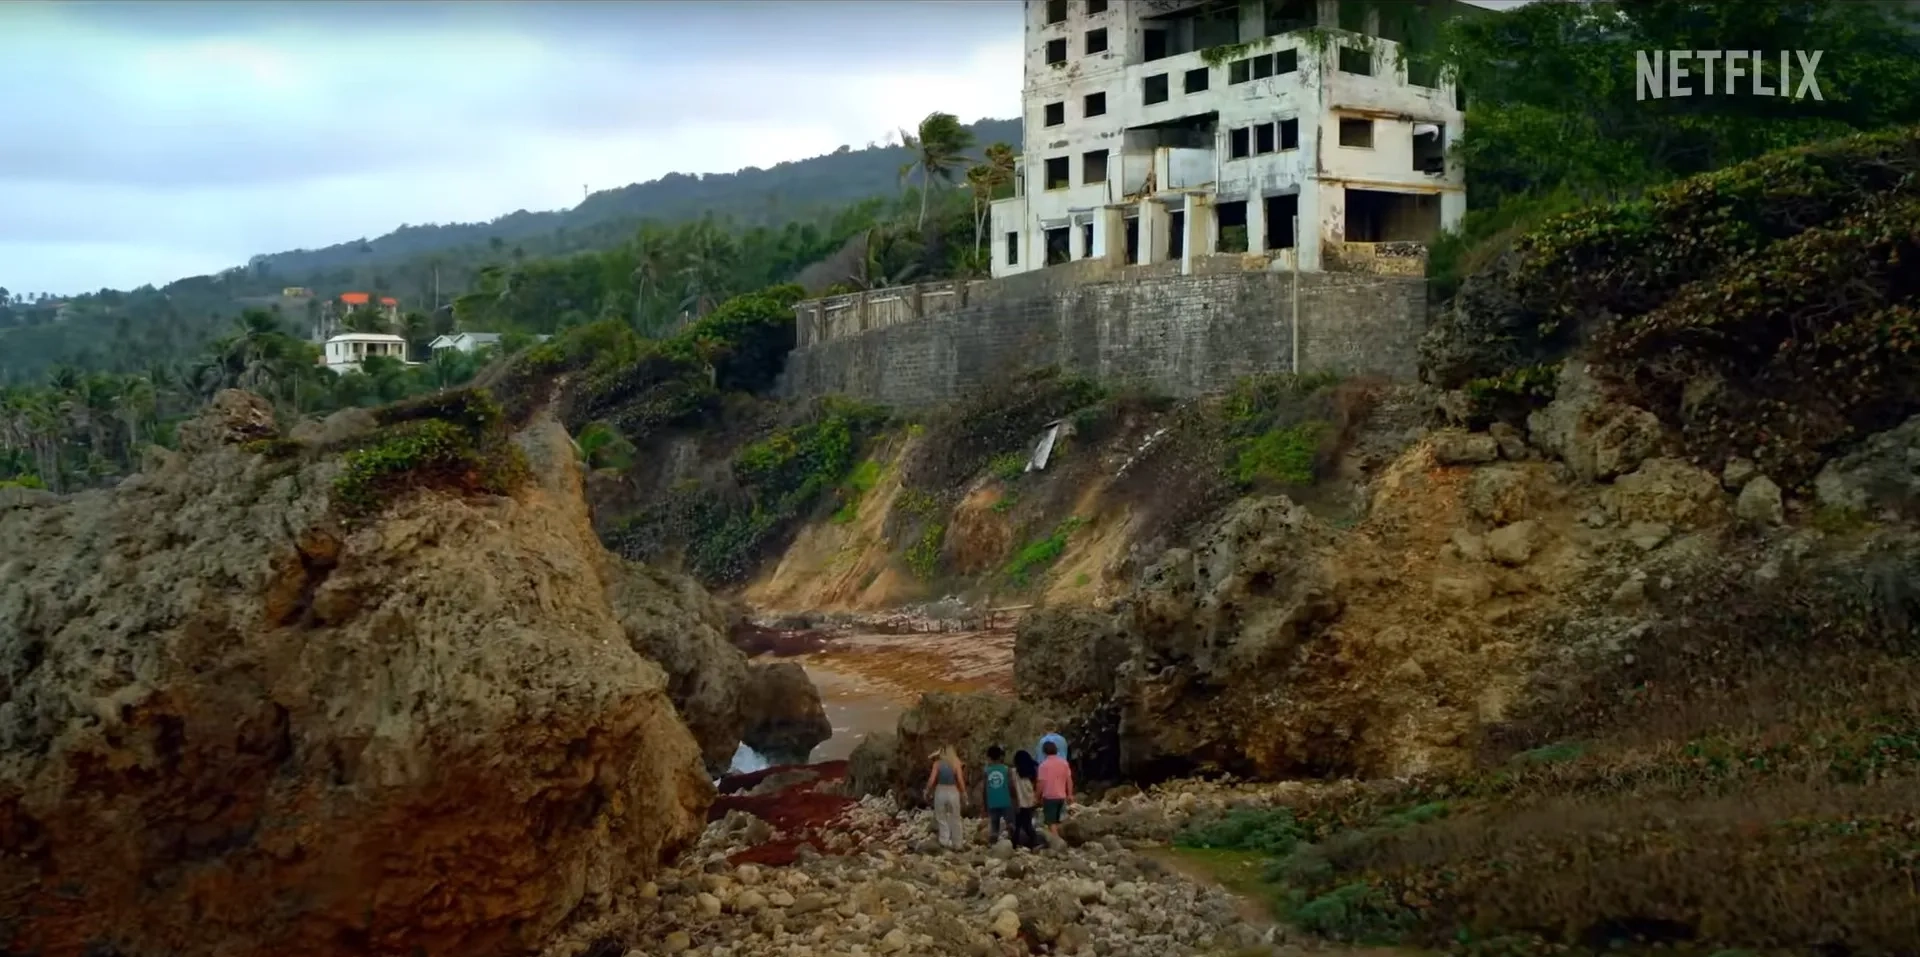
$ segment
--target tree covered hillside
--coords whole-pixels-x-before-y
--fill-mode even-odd
[[[423,331],[447,331],[454,319],[450,304],[474,290],[503,291],[508,278],[536,264],[628,246],[648,223],[646,244],[678,251],[691,240],[708,254],[697,278],[711,288],[697,298],[710,305],[713,289],[740,291],[781,281],[865,231],[882,217],[878,201],[919,203],[909,175],[920,153],[901,144],[854,150],[730,174],[674,175],[592,195],[572,211],[517,212],[488,223],[404,227],[377,239],[256,257],[247,266],[132,291],[101,290],[61,301],[0,303],[0,384],[40,382],[58,366],[113,373],[145,372],[157,364],[195,363],[246,307],[271,308],[283,287],[306,286],[324,299],[352,289],[399,297],[404,309],[438,322]],[[1018,120],[983,120],[965,129],[972,144],[1019,143]],[[552,318],[598,318],[611,304],[600,298],[554,300]],[[631,319],[638,325],[675,313],[683,297],[662,295]],[[686,274],[637,276],[636,283],[684,292]],[[711,265],[715,257],[741,264],[738,277]],[[309,317],[281,312],[289,328],[303,328]],[[624,308],[638,308],[637,293]]]

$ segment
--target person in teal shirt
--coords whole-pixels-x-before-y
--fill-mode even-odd
[[[989,831],[988,842],[990,846],[997,843],[1004,824],[1011,833],[1011,817],[1014,809],[1012,779],[1012,773],[1003,762],[1004,751],[999,745],[992,745],[987,752],[988,762],[984,770],[984,802],[989,820]]]

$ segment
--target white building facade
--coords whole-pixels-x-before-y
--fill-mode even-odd
[[[404,338],[396,335],[365,333],[346,333],[331,337],[324,344],[320,363],[327,368],[340,373],[359,370],[363,360],[369,357],[388,357],[407,365],[416,365],[407,360],[407,343]]]
[[[1447,149],[1463,132],[1462,112],[1451,84],[1403,53],[1411,42],[1408,12],[1425,24],[1462,13],[1454,0],[1027,0],[1023,151],[1014,195],[992,205],[992,274],[997,277],[1089,258],[1119,265],[1181,262],[1181,272],[1192,272],[1194,256],[1221,253],[1263,254],[1277,267],[1316,271],[1396,243],[1424,244],[1458,223],[1465,210],[1465,179]],[[1398,2],[1400,15],[1382,18],[1381,6]]]

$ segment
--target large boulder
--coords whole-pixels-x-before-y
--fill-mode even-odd
[[[825,712],[818,690],[800,664],[792,661],[750,665],[742,703],[745,719],[742,741],[774,765],[805,763],[814,748],[832,736],[833,727]]]
[[[556,423],[541,419],[517,440],[539,477],[510,496],[403,491],[371,518],[344,520],[331,497],[345,467],[338,454],[273,450],[264,404],[233,393],[216,402],[215,418],[181,431],[199,453],[167,458],[161,471],[50,504],[0,510],[0,828],[0,951],[48,955],[519,954],[534,949],[569,915],[620,896],[700,833],[712,791],[698,749],[670,703],[662,670],[637,652],[610,606],[567,438]]]
[[[633,648],[665,669],[671,699],[698,743],[710,774],[725,774],[746,731],[752,697],[747,659],[731,642],[732,623],[727,609],[691,578],[608,555],[602,567],[609,598]]]
[[[1285,694],[1291,673],[1341,607],[1338,584],[1327,557],[1335,533],[1301,507],[1281,497],[1241,501],[1191,549],[1171,549],[1144,573],[1138,587],[1113,613],[1055,612],[1037,615],[1022,625],[1017,647],[1016,686],[1022,699],[1060,716],[1074,746],[1074,760],[1095,776],[1141,781],[1206,770],[1275,775],[1293,767],[1318,766],[1303,743],[1286,741],[1288,720],[1270,699]]]
[[[1896,428],[1870,436],[1858,449],[1826,466],[1815,479],[1815,492],[1818,503],[1823,507],[1848,512],[1920,520],[1920,416],[1915,416]]]
[[[1532,443],[1565,461],[1581,479],[1605,480],[1634,471],[1641,463],[1657,454],[1664,436],[1660,420],[1650,411],[1610,399],[1583,361],[1576,359],[1567,361],[1559,371],[1555,398],[1545,407],[1530,414],[1528,424]]]
[[[894,735],[873,735],[861,743],[850,760],[849,789],[858,794],[891,793],[909,805],[925,805],[924,790],[933,755],[944,747],[952,746],[966,765],[974,806],[978,808],[980,769],[984,766],[986,749],[998,743],[1010,756],[1019,749],[1033,749],[1056,721],[1047,712],[1009,697],[987,692],[959,693],[937,692],[925,694],[916,705],[901,714]]]

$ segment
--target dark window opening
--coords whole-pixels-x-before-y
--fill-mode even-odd
[[[1083,101],[1083,116],[1090,117],[1104,115],[1107,109],[1105,93],[1097,93],[1087,94]]]
[[[1184,254],[1185,224],[1184,210],[1170,212],[1168,216],[1168,258],[1176,260],[1182,258]]]
[[[1265,216],[1266,248],[1270,250],[1293,248],[1296,244],[1294,220],[1298,212],[1298,194],[1290,194],[1265,198]]]
[[[1440,232],[1440,208],[1438,195],[1401,193],[1348,188],[1345,192],[1345,225],[1344,240],[1352,242],[1431,242]]]
[[[1369,76],[1373,74],[1372,56],[1369,51],[1349,46],[1343,45],[1339,47],[1338,68],[1341,72]]]
[[[1229,84],[1233,85],[1248,82],[1251,77],[1250,73],[1251,61],[1244,59],[1233,61],[1229,65]]]
[[[1067,19],[1067,0],[1047,0],[1046,13],[1046,23],[1051,24],[1063,22]]]
[[[1460,85],[1456,85],[1454,89],[1455,99],[1455,108],[1460,111],[1464,112],[1467,108],[1467,98],[1464,87]]]
[[[1169,55],[1168,35],[1165,30],[1147,29],[1144,34],[1144,61],[1152,61],[1164,58]]]
[[[1007,232],[1005,236],[1006,262],[1010,265],[1017,265],[1019,261],[1019,232]]]
[[[1081,226],[1082,241],[1082,258],[1092,258],[1094,254],[1094,225],[1090,222]]]
[[[1044,104],[1044,125],[1049,127],[1063,124],[1065,116],[1063,102]]]
[[[1126,218],[1125,223],[1125,248],[1126,264],[1136,264],[1140,261],[1139,250],[1139,218]]]
[[[1216,208],[1217,236],[1217,250],[1223,253],[1244,253],[1248,251],[1248,209],[1246,201],[1220,202]]]
[[[1209,87],[1210,69],[1203,67],[1187,71],[1184,77],[1183,93],[1192,94],[1206,91]]]
[[[1104,183],[1107,179],[1108,151],[1089,151],[1082,156],[1083,166],[1082,184],[1088,184]]]
[[[1108,48],[1108,30],[1103,28],[1088,31],[1085,36],[1085,51],[1088,55],[1105,52]]]
[[[1252,58],[1252,74],[1254,79],[1260,79],[1267,78],[1273,75],[1273,60],[1271,56],[1264,55]]]
[[[1338,143],[1341,147],[1373,148],[1373,121],[1367,118],[1341,117],[1339,121]]]
[[[1416,124],[1412,144],[1412,165],[1415,170],[1430,174],[1443,174],[1445,170],[1445,142],[1444,128],[1436,124]]]
[[[1063,157],[1046,158],[1044,167],[1045,177],[1045,189],[1049,190],[1066,188],[1069,184],[1069,158]]]
[[[1294,48],[1271,54],[1266,54],[1229,63],[1229,84],[1242,83],[1254,79],[1261,79],[1295,72],[1298,68],[1298,51]]]
[[[1045,248],[1045,265],[1055,265],[1070,262],[1070,233],[1066,227],[1061,227],[1044,230]]]
[[[1046,62],[1050,65],[1064,63],[1067,58],[1067,41],[1062,38],[1047,41],[1045,49]]]
[[[1250,154],[1249,136],[1250,132],[1249,128],[1237,128],[1229,131],[1229,159],[1244,158]]]
[[[1145,104],[1155,104],[1167,101],[1169,94],[1169,84],[1167,74],[1159,74],[1145,78],[1143,86]]]
[[[1279,149],[1283,151],[1299,149],[1299,119],[1286,119],[1278,121],[1279,137]]]
[[[1085,11],[1087,15],[1095,15],[1103,13],[1107,10],[1108,6],[1107,0],[1086,0],[1086,4]]]
[[[1271,54],[1273,62],[1273,74],[1282,75],[1296,72],[1298,68],[1298,49],[1288,49]]]
[[[1266,0],[1264,7],[1264,20],[1265,36],[1275,36],[1296,30],[1308,28],[1315,25],[1315,0]]]
[[[1262,123],[1253,127],[1254,133],[1254,151],[1256,155],[1271,153],[1276,151],[1275,125],[1271,123]]]

